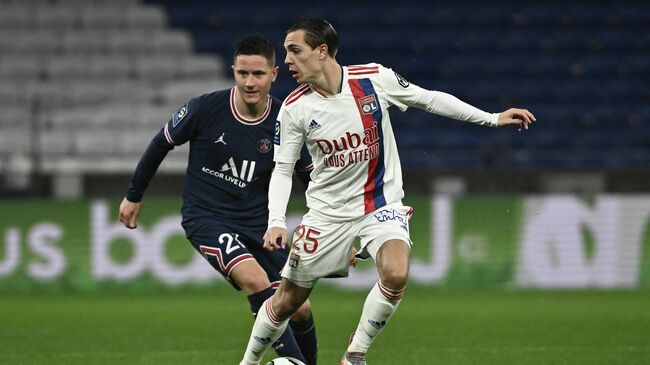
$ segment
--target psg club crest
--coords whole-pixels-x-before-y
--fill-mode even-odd
[[[372,114],[378,110],[378,104],[375,98],[374,94],[357,99],[360,107],[363,114]]]
[[[259,140],[257,144],[258,151],[262,153],[266,153],[270,151],[272,146],[271,140],[267,138],[262,138],[264,139]]]

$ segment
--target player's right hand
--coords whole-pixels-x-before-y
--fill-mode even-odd
[[[119,219],[122,224],[129,229],[133,229],[137,228],[137,220],[140,213],[141,207],[141,202],[132,202],[124,198],[120,205],[119,210]]]
[[[283,249],[286,247],[287,239],[287,231],[285,228],[277,227],[269,227],[267,231],[263,237],[264,243],[264,248],[269,251],[273,251],[277,249]]]

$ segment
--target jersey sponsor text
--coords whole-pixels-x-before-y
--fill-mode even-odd
[[[333,167],[343,167],[350,164],[376,159],[379,154],[379,136],[377,124],[375,121],[372,127],[364,129],[363,136],[347,131],[344,136],[333,140],[321,139],[315,140],[318,147],[324,156],[322,161],[326,166]],[[362,144],[367,147],[359,150],[356,150]]]
[[[232,156],[222,167],[220,171],[213,170],[206,167],[202,167],[202,172],[206,173],[231,183],[241,188],[245,188],[248,182],[251,182],[253,178],[256,162],[254,161],[243,160],[241,167],[238,172],[238,169]],[[227,170],[231,172],[231,174],[226,174]]]

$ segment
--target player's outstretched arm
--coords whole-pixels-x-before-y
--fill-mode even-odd
[[[132,202],[124,198],[120,205],[119,210],[119,219],[122,224],[129,229],[133,229],[137,228],[137,220],[140,213],[142,202]]]
[[[529,125],[536,121],[534,115],[526,109],[512,108],[500,113],[498,119],[498,126],[517,125],[519,128],[519,130],[527,130]]]

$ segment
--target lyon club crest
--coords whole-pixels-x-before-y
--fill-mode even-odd
[[[358,99],[358,102],[360,107],[363,114],[371,114],[377,111],[378,109],[378,104],[375,98],[375,97],[374,93],[373,95],[369,95]]]
[[[272,144],[270,139],[266,138],[262,138],[264,139],[259,140],[257,144],[258,151],[262,153],[266,153],[270,151],[271,149]]]

